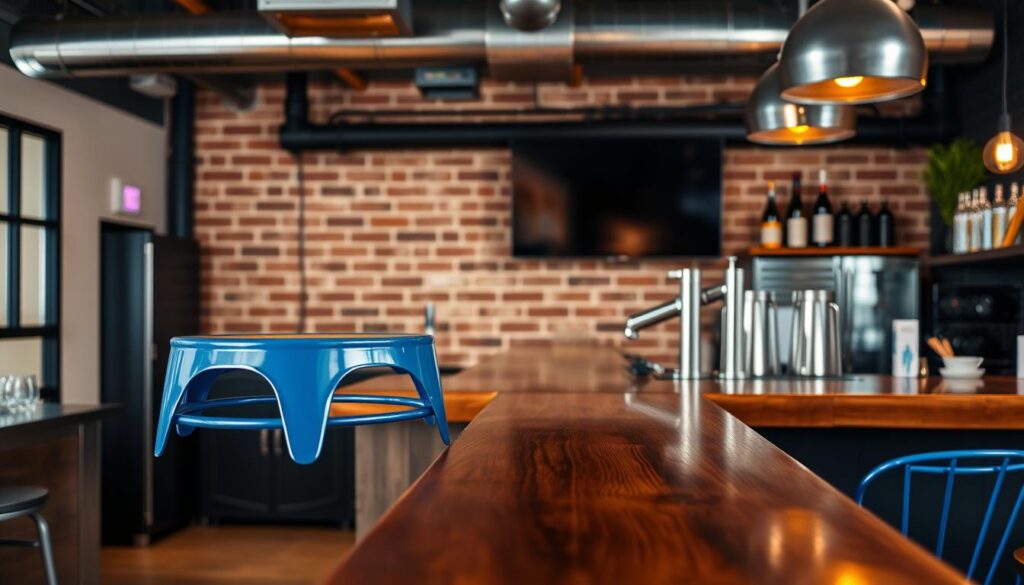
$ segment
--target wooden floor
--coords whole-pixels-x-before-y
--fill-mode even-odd
[[[302,527],[225,526],[188,528],[164,539],[149,548],[107,547],[103,548],[101,563],[102,585],[215,585],[244,583],[248,585],[300,585],[321,583],[354,544],[353,532],[330,528]]]

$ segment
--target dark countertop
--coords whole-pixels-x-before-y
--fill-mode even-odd
[[[611,373],[622,368],[604,352],[593,350],[578,355],[552,351],[523,360],[504,357],[505,385],[456,440],[385,515],[339,566],[329,583],[396,583],[413,579],[418,583],[693,583],[726,584],[858,583],[913,584],[966,583],[965,578],[827,484],[714,402],[714,396],[697,385],[653,383],[640,387]],[[486,362],[483,377],[494,380],[494,363]],[[472,370],[451,379],[451,387]],[[542,389],[531,391],[531,379]],[[611,379],[594,373],[608,371]]]
[[[0,439],[28,430],[35,431],[43,428],[78,424],[99,419],[119,409],[119,405],[67,405],[47,402],[33,412],[21,414],[0,414]]]

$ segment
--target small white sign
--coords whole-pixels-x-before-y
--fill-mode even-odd
[[[1024,379],[1024,335],[1019,335],[1017,338],[1017,377]]]
[[[908,319],[904,320],[892,320],[893,341],[892,376],[899,378],[919,377],[919,322],[915,319]]]

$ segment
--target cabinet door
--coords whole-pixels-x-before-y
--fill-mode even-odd
[[[273,485],[272,481],[274,461],[272,446],[272,431],[212,430],[200,429],[203,466],[203,514],[208,518],[273,519]],[[214,398],[220,398],[270,393],[269,384],[254,374],[233,372],[224,375],[215,382],[210,394]],[[250,405],[216,411],[219,415],[247,417],[277,417],[275,405]]]
[[[272,458],[270,454],[270,431],[199,431],[202,435],[202,446],[204,466],[203,515],[212,519],[236,518],[253,519],[270,519],[272,515],[272,484],[271,480]]]
[[[354,471],[354,434],[351,428],[329,428],[326,433],[322,453],[315,463],[307,465],[296,464],[288,455],[281,432],[276,434],[274,443],[275,461],[275,517],[284,520],[322,521],[349,525],[354,519],[353,475]]]

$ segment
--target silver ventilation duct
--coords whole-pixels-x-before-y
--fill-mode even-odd
[[[564,77],[574,62],[587,64],[616,59],[660,60],[759,57],[770,59],[778,51],[797,13],[735,0],[696,2],[609,0],[562,4],[562,12],[555,25],[531,34],[505,27],[495,1],[483,5],[469,2],[429,3],[414,11],[414,36],[347,38],[316,36],[285,36],[256,14],[162,15],[158,17],[107,18],[99,20],[21,21],[12,29],[10,54],[16,66],[29,77],[130,75],[143,72],[224,73],[332,69],[342,67],[360,69],[405,68],[432,65],[489,65],[495,78],[514,79]],[[992,44],[992,18],[989,12],[938,6],[922,6],[915,11],[933,62],[976,62],[985,58]],[[495,19],[504,29],[495,28]]]

